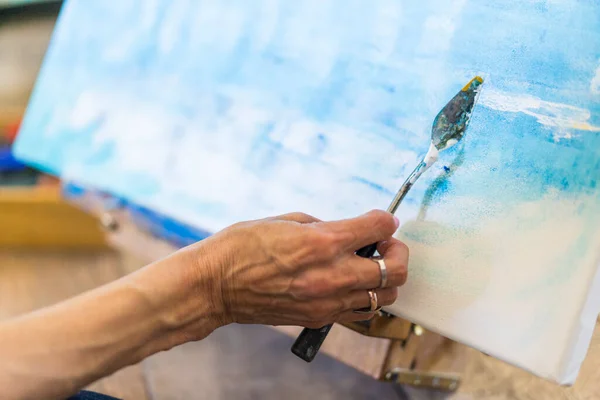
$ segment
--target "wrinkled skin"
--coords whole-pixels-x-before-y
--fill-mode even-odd
[[[305,214],[295,213],[267,219],[235,224],[211,238],[212,242],[199,244],[197,250],[202,260],[211,260],[213,282],[219,282],[218,288],[214,288],[220,295],[221,323],[243,323],[277,325],[298,325],[306,327],[317,328],[333,322],[370,319],[372,315],[357,314],[352,310],[370,306],[367,290],[379,287],[380,273],[377,262],[354,255],[361,247],[375,242],[379,243],[378,251],[384,258],[388,271],[388,283],[386,288],[377,290],[379,306],[391,305],[397,298],[397,287],[403,285],[407,278],[408,250],[403,243],[392,237],[397,228],[398,221],[391,215],[382,211],[373,211],[357,218],[340,221],[324,222]]]

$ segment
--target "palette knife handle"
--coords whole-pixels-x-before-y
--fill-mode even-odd
[[[330,324],[318,329],[304,328],[294,343],[291,349],[294,354],[305,361],[310,362],[314,359],[332,327],[334,324]],[[373,243],[362,248],[357,251],[356,255],[365,258],[370,258],[375,254],[377,247],[377,243]]]

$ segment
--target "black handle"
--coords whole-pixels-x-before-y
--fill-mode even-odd
[[[326,338],[333,325],[332,323],[319,329],[304,328],[294,343],[291,350],[297,356],[307,362],[311,362],[315,357]],[[378,244],[374,243],[357,250],[356,255],[365,258],[370,258],[375,254]]]
[[[377,250],[377,243],[373,243],[362,248],[357,251],[356,254],[357,255],[364,258],[372,258]]]

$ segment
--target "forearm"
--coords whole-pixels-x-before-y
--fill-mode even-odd
[[[58,305],[5,323],[0,326],[0,385],[3,389],[0,398],[14,399],[29,398],[63,398],[97,379],[137,360],[144,351],[144,344],[154,341],[152,337],[164,329],[158,320],[152,316],[141,295],[124,283],[115,284]]]
[[[190,252],[183,251],[110,284],[56,305],[0,324],[0,399],[64,398],[92,382],[125,366],[133,364],[154,353],[167,349],[191,339],[201,339],[219,326],[211,303],[210,294],[201,294],[202,288],[197,286],[198,277],[191,279],[182,265],[190,265]],[[193,274],[203,273],[200,266]]]

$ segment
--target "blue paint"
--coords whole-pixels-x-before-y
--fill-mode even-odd
[[[210,233],[193,227],[159,213],[157,213],[146,208],[133,205],[130,204],[127,208],[131,216],[133,223],[150,233],[156,237],[161,238],[179,247],[183,247],[204,239],[210,236]]]
[[[311,146],[311,153],[318,157],[318,156],[322,154],[325,149],[326,149],[328,140],[326,134],[322,133],[318,133],[312,141]]]
[[[391,94],[397,93],[396,92],[396,88],[394,86],[388,85],[383,85],[382,88],[387,92]]]
[[[8,147],[0,148],[0,172],[6,172],[17,171],[25,169],[25,165],[19,161],[13,156],[11,148],[7,146]]]
[[[351,178],[354,181],[359,182],[368,186],[380,192],[384,193],[388,195],[392,195],[395,193],[388,190],[381,185],[367,179],[360,177],[355,176]]]
[[[71,198],[76,199],[80,198],[85,195],[87,191],[83,186],[77,185],[73,183],[64,183],[62,188],[63,196]]]
[[[379,118],[379,121],[384,125],[391,128],[397,128],[397,124],[396,119],[397,118],[396,114],[392,111],[389,111],[382,113]]]
[[[84,196],[90,194],[95,194],[95,198],[102,201],[103,207],[108,211],[118,209],[123,210],[127,210],[131,222],[148,233],[158,238],[160,238],[178,247],[183,247],[205,239],[211,235],[209,232],[202,230],[168,217],[161,213],[156,212],[149,209],[127,201],[123,199],[108,193],[98,193],[94,190],[75,183],[65,183],[62,188],[63,196],[67,199],[75,202],[82,201]]]
[[[493,2],[471,1],[462,6],[442,0],[420,2],[392,1],[387,5],[398,12],[398,19],[385,19],[392,14],[368,3],[335,0],[316,8],[306,3],[278,1],[274,20],[270,20],[266,3],[253,4],[200,1],[188,3],[160,0],[153,4],[135,0],[108,5],[101,0],[70,1],[66,4],[38,80],[15,149],[23,160],[59,174],[67,170],[75,179],[199,225],[209,217],[223,225],[241,218],[284,212],[297,206],[316,213],[334,197],[318,187],[347,187],[347,197],[357,199],[353,206],[340,199],[326,217],[344,217],[374,206],[384,207],[413,167],[414,159],[426,151],[434,116],[459,89],[478,72],[489,78],[464,140],[465,162],[460,168],[443,169],[453,190],[441,193],[450,203],[453,197],[504,202],[508,205],[538,200],[555,191],[569,196],[598,195],[597,180],[600,175],[600,135],[573,128],[569,139],[556,139],[562,129],[542,124],[536,117],[522,112],[497,110],[485,103],[486,92],[522,96],[589,111],[588,124],[600,126],[600,101],[589,89],[600,59],[600,5],[593,1],[532,3],[510,0],[499,5]],[[164,180],[173,178],[173,167],[124,170],[115,154],[130,151],[144,154],[149,165],[156,156],[142,135],[133,149],[122,149],[118,138],[98,146],[94,141],[123,109],[157,124],[165,123],[163,138],[173,139],[163,148],[170,154],[181,154],[178,146],[190,135],[205,135],[203,140],[226,135],[230,147],[219,147],[218,154],[234,158],[248,176],[227,176],[234,188],[255,180],[253,207],[233,211],[222,205],[229,197],[243,194],[224,190],[219,201],[206,201],[198,190],[171,192]],[[83,93],[106,97],[109,105],[122,98],[127,99],[120,108],[108,108],[82,127],[74,127],[69,116]],[[219,174],[203,161],[203,145],[187,156],[196,162],[181,187],[205,187],[216,199],[208,183]],[[411,191],[402,210],[410,218],[437,177],[428,172]],[[277,201],[257,196],[263,186],[281,190]],[[448,33],[432,22],[446,17],[452,28]],[[202,20],[212,6],[222,15],[214,20]],[[452,148],[440,161],[447,166],[458,150]],[[123,137],[129,137],[137,131],[135,125],[123,127]],[[532,110],[554,118],[552,110]],[[164,44],[169,35],[178,39]],[[235,118],[256,118],[250,122]]]

